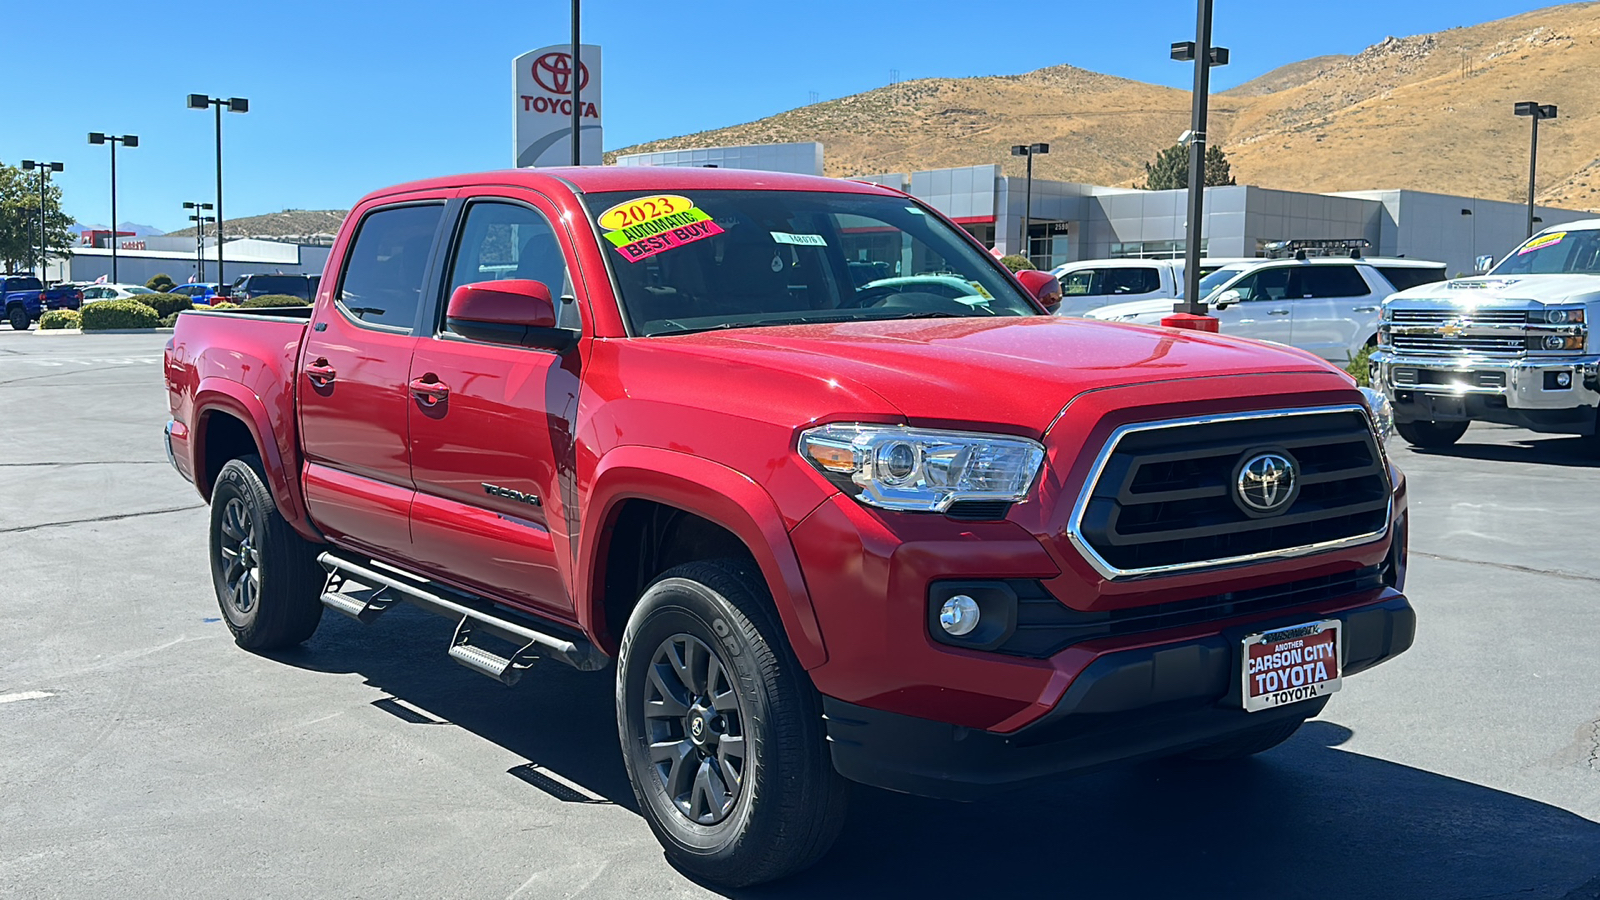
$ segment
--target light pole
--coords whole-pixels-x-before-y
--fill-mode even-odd
[[[215,107],[216,180],[217,184],[215,206],[216,216],[217,256],[218,284],[225,282],[224,270],[223,249],[224,239],[222,205],[223,184],[222,167],[222,112],[224,108],[233,113],[247,113],[249,109],[249,101],[245,98],[212,98],[205,94],[189,94],[187,102],[188,108],[204,110],[209,107]]]
[[[111,210],[111,219],[110,230],[111,234],[112,266],[111,283],[118,283],[118,227],[116,205],[116,146],[120,143],[129,148],[139,147],[139,138],[135,135],[118,136],[101,133],[89,133],[88,140],[91,145],[110,144]]]
[[[188,217],[190,221],[196,222],[197,232],[197,281],[205,282],[205,263],[203,251],[204,225],[208,221],[215,222],[217,217],[204,215],[204,211],[213,209],[213,204],[201,202],[186,202],[181,205],[186,210],[192,210],[196,212]]]
[[[1175,305],[1175,315],[1169,323],[1181,325],[1186,324],[1206,330],[1216,330],[1217,321],[1207,316],[1207,308],[1199,294],[1202,225],[1204,212],[1204,184],[1210,73],[1211,67],[1228,65],[1229,49],[1211,46],[1213,0],[1197,0],[1196,41],[1175,42],[1171,47],[1171,59],[1194,62],[1194,80],[1189,148],[1188,213],[1186,227],[1185,292],[1183,301]],[[1207,317],[1199,322],[1183,317]]]
[[[1536,102],[1516,102],[1514,113],[1518,116],[1530,117],[1532,121],[1532,131],[1527,211],[1528,227],[1528,237],[1533,236],[1535,229],[1535,186],[1537,163],[1539,122],[1557,118],[1558,108],[1554,105],[1542,105]]]
[[[45,203],[47,174],[51,172],[60,172],[64,170],[64,164],[60,162],[38,162],[31,160],[22,160],[22,170],[27,171],[37,168],[39,172],[40,232],[39,276],[41,283],[46,281],[48,252]]]
[[[571,64],[569,76],[572,97],[571,124],[571,161],[573,166],[581,166],[580,119],[581,115],[580,104],[581,73],[580,52],[580,0],[572,0],[572,11],[571,15],[572,37]]]
[[[1031,183],[1033,171],[1033,156],[1049,154],[1049,143],[1035,143],[1031,145],[1015,145],[1011,147],[1011,155],[1026,157],[1026,168],[1025,211],[1022,226],[1022,255],[1032,263],[1030,228],[1031,228]]]

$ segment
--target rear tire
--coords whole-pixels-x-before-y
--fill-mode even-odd
[[[1406,423],[1397,423],[1396,430],[1412,446],[1427,449],[1439,449],[1454,445],[1468,430],[1470,422],[1441,422],[1418,421]]]
[[[31,318],[26,309],[20,306],[14,306],[8,312],[8,318],[10,326],[13,330],[20,331],[27,331],[31,323]]]
[[[1264,752],[1278,746],[1294,735],[1303,723],[1304,719],[1290,719],[1246,730],[1222,741],[1189,751],[1185,756],[1191,760],[1203,762],[1218,762],[1242,759]]]
[[[268,651],[297,645],[310,637],[319,624],[323,608],[319,598],[325,576],[315,560],[317,547],[296,533],[279,512],[265,483],[260,459],[253,455],[230,460],[221,468],[211,499],[210,552],[213,583],[224,620],[239,646],[252,651]]]
[[[834,770],[826,744],[820,698],[788,646],[760,573],[747,561],[723,560],[685,564],[669,571],[648,588],[628,620],[619,651],[616,696],[619,731],[625,764],[640,809],[674,866],[722,887],[741,887],[780,878],[810,866],[830,848],[844,823],[848,789]]]

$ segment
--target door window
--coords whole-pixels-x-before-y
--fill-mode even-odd
[[[1059,280],[1062,286],[1064,296],[1084,296],[1093,295],[1097,272],[1093,269],[1083,269],[1064,274]]]
[[[1112,295],[1130,295],[1156,292],[1160,290],[1160,279],[1158,271],[1153,268],[1113,268],[1105,271],[1104,287],[1102,293]]]
[[[1387,279],[1396,290],[1404,290],[1424,284],[1434,283],[1446,280],[1447,276],[1446,269],[1441,267],[1388,266],[1390,267],[1379,267],[1378,271]]]
[[[423,288],[429,254],[442,213],[442,205],[420,205],[385,209],[371,213],[363,220],[346,260],[338,296],[339,305],[350,315],[366,323],[409,330],[414,326]]]
[[[573,287],[559,238],[548,220],[536,210],[510,203],[478,202],[469,207],[454,258],[445,299],[462,285],[505,279],[526,279],[543,283],[557,302],[557,326],[577,330],[582,326]],[[448,329],[441,321],[440,330]]]
[[[1287,268],[1274,268],[1261,271],[1241,279],[1230,289],[1239,292],[1243,301],[1280,301],[1289,295],[1289,281],[1292,270]]]
[[[1355,267],[1350,265],[1313,265],[1298,269],[1298,285],[1292,295],[1296,297],[1323,298],[1340,298],[1365,296],[1372,291]]]

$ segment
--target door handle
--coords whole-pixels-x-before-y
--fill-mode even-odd
[[[326,359],[319,359],[314,362],[305,366],[303,371],[315,387],[325,387],[331,384],[336,378],[336,369],[330,365]]]
[[[446,400],[450,392],[448,385],[438,381],[436,376],[430,374],[421,378],[412,380],[409,384],[410,391],[425,406],[434,406]]]
[[[1360,307],[1353,307],[1351,312],[1364,313],[1378,312],[1379,307],[1373,306],[1362,306]]]
[[[1275,309],[1267,311],[1269,315],[1279,316],[1290,315],[1291,310],[1285,309]]]

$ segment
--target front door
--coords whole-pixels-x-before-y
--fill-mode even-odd
[[[539,280],[557,300],[560,326],[582,328],[570,267],[553,223],[530,193],[528,204],[490,197],[468,202],[455,238],[437,315],[428,324],[411,363],[410,380],[417,390],[409,399],[411,459],[417,493],[413,508],[414,559],[427,571],[541,613],[571,619],[574,608],[558,565],[557,547],[570,547],[565,487],[573,476],[573,431],[579,388],[579,355],[473,341],[449,331],[442,311],[451,293],[462,285],[508,278]]]
[[[319,303],[306,335],[297,372],[301,438],[306,457],[304,491],[313,520],[334,539],[380,556],[403,559],[410,551],[409,509],[414,492],[410,469],[407,378],[415,345],[415,328],[428,265],[444,208],[443,199],[366,211],[344,259],[332,303]]]
[[[1292,340],[1293,296],[1291,291],[1297,270],[1292,267],[1281,266],[1263,269],[1239,279],[1228,289],[1239,293],[1241,300],[1225,308],[1215,310],[1211,313],[1218,318],[1220,332],[1228,335],[1287,344]]]

